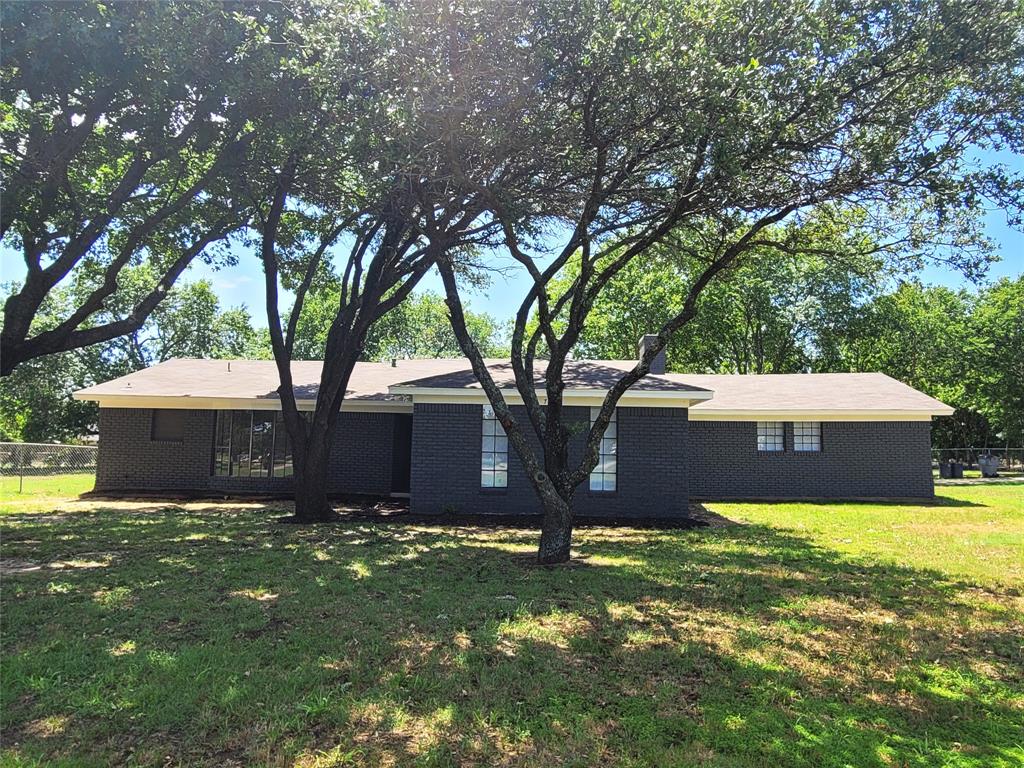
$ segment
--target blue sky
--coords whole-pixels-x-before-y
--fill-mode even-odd
[[[238,265],[216,271],[205,265],[198,265],[189,271],[190,279],[206,278],[212,282],[215,290],[226,306],[245,304],[253,315],[255,323],[265,325],[263,314],[263,276],[259,262],[253,254],[238,252]],[[472,294],[469,303],[474,310],[489,313],[501,321],[513,317],[528,286],[529,279],[524,270],[510,264],[507,276],[495,275],[488,290]],[[997,245],[1000,260],[991,267],[987,278],[993,280],[1003,277],[1014,277],[1024,272],[1024,234],[1008,227],[1004,211],[990,210],[985,217],[985,232]],[[920,276],[922,282],[955,288],[970,285],[959,272],[932,263],[924,269]],[[421,283],[419,290],[429,290],[440,294],[444,292],[439,276],[433,271]],[[1024,173],[1024,158],[1005,155],[998,158],[1020,173]]]
[[[224,308],[244,305],[249,309],[255,324],[265,326],[263,276],[260,263],[251,251],[236,249],[237,265],[217,269],[201,263],[194,264],[185,274],[181,280],[209,279]],[[510,268],[507,276],[495,275],[489,288],[471,295],[469,304],[476,311],[486,312],[503,321],[514,315],[525,292],[528,279],[524,270]],[[993,210],[988,212],[985,221],[986,233],[997,245],[1001,260],[992,266],[988,277],[993,280],[1005,276],[1016,276],[1024,272],[1024,234],[1009,228],[1003,211]],[[930,265],[920,276],[924,283],[958,287],[968,284],[959,273],[938,265]],[[17,252],[4,248],[0,252],[0,282],[19,280],[24,276],[24,264]],[[443,293],[440,278],[432,272],[422,281],[420,289]],[[1018,172],[1024,173],[1024,158],[1012,155],[1003,155],[997,158]]]

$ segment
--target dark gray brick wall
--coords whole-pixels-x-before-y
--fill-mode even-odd
[[[823,422],[820,452],[793,452],[792,424],[785,423],[786,452],[758,452],[756,441],[756,422],[710,421],[691,421],[688,447],[692,497],[699,499],[752,498],[785,498],[932,497],[934,492],[930,456],[930,424],[926,422]]]
[[[332,447],[328,483],[331,492],[344,493],[389,494],[392,488],[392,454],[395,416],[389,413],[343,412],[340,417]]]
[[[184,438],[182,443],[152,441],[151,436],[152,409],[120,409],[100,408],[96,490],[128,489],[133,490],[189,490],[206,488],[210,478],[215,420],[215,412],[206,410],[186,410]]]
[[[518,458],[510,445],[508,489],[498,490],[480,488],[481,432],[482,409],[480,405],[442,404],[417,404],[414,409],[411,490],[412,511],[431,515],[445,512],[510,514],[539,514],[539,502]],[[685,409],[618,408],[617,492],[607,494],[590,492],[584,484],[575,496],[575,512],[582,515],[634,517],[685,517],[688,506],[688,477],[683,468],[687,441],[687,413]],[[571,444],[570,455],[576,462],[582,454],[589,422],[589,408],[569,408],[566,418],[581,425]],[[528,424],[524,407],[512,409],[521,423]]]
[[[289,492],[293,484],[292,478],[213,477],[212,458],[216,412],[208,410],[187,410],[183,443],[155,442],[151,440],[152,411],[148,409],[118,409],[102,408],[100,412],[100,433],[96,490],[180,490],[232,492]],[[341,414],[333,443],[327,487],[331,493],[387,494],[391,491],[394,426],[396,416],[389,413],[346,412]]]
[[[688,422],[685,409],[620,408],[618,412],[618,490],[612,494],[593,494],[584,486],[577,491],[576,509],[579,514],[650,517],[685,515],[689,496],[699,499],[783,498],[933,497],[930,463],[930,424],[926,422],[823,422],[821,453],[793,453],[791,425],[787,423],[785,453],[757,452],[755,422]],[[291,478],[214,478],[211,473],[215,411],[187,410],[183,443],[152,441],[150,409],[101,409],[96,490],[183,490],[229,492],[288,492],[292,486]],[[514,451],[510,449],[509,488],[486,491],[479,486],[481,409],[480,405],[417,404],[413,421],[411,491],[414,511],[519,514],[539,513],[539,503]],[[343,413],[333,447],[329,484],[331,493],[389,494],[391,488],[396,415],[382,413]],[[569,418],[581,424],[570,451],[575,460],[581,455],[590,409],[568,409]],[[525,411],[519,408],[516,415],[525,423]]]

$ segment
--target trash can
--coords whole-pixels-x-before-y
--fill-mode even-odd
[[[964,466],[961,462],[951,462],[950,466],[951,474],[951,478],[956,479],[963,479]]]
[[[990,455],[984,455],[978,457],[978,462],[982,477],[988,478],[997,477],[998,470],[1000,467],[1000,461],[999,457]]]
[[[939,472],[940,478],[949,479],[951,476],[951,461],[939,461]]]

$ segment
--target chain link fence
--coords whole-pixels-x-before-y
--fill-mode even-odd
[[[5,496],[49,494],[76,495],[91,490],[94,484],[98,448],[93,445],[38,444],[33,443],[0,443],[0,495]]]

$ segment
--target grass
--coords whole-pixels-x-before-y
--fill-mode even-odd
[[[17,502],[31,505],[38,503],[39,498],[58,499],[66,499],[92,490],[95,482],[95,473],[81,473],[40,476],[27,475],[22,479],[17,475],[0,475],[0,504]]]
[[[41,501],[9,507],[1,519],[5,565],[3,601],[2,765],[332,765],[915,766],[1019,766],[1024,764],[1024,608],[1019,555],[1024,537],[1024,484],[944,488],[938,506],[773,504],[710,505],[741,524],[685,531],[592,528],[577,532],[576,565],[546,570],[531,564],[537,534],[525,530],[411,526],[353,521],[318,528],[277,525],[281,508],[254,504]]]
[[[860,503],[825,503],[713,504],[714,510],[734,520],[786,529],[821,547],[825,547],[842,555],[936,571],[948,576],[974,579],[981,584],[1024,584],[1024,482],[985,485],[939,487],[936,505]]]

